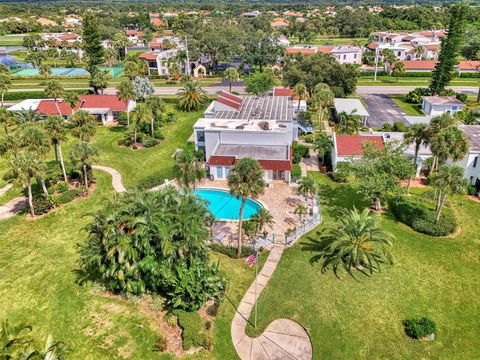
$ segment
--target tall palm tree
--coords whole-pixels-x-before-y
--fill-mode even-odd
[[[266,185],[263,179],[264,171],[256,160],[249,158],[243,158],[238,161],[230,170],[228,177],[228,184],[230,188],[230,193],[236,197],[241,199],[241,203],[239,215],[238,237],[237,256],[241,257],[242,239],[242,226],[245,203],[248,197],[255,199],[261,194],[262,194]]]
[[[188,81],[183,84],[182,88],[178,92],[179,96],[177,100],[178,105],[182,110],[191,111],[197,110],[208,102],[208,97],[206,91],[200,86],[198,82],[194,81]]]
[[[94,136],[96,129],[96,121],[95,116],[85,111],[81,110],[74,114],[70,119],[70,126],[72,130],[72,134],[76,137],[83,141],[88,141],[90,137]]]
[[[307,88],[305,84],[303,83],[298,83],[293,87],[292,92],[292,96],[298,98],[298,103],[297,112],[301,111],[300,110],[301,101],[303,100],[307,100],[309,97],[309,93]]]
[[[174,174],[175,178],[182,188],[187,189],[187,190],[192,188],[195,189],[196,184],[200,181],[205,178],[206,174],[205,168],[203,163],[197,158],[192,150],[184,149],[176,158],[176,163],[174,169]]]
[[[322,271],[326,271],[331,264],[336,275],[340,265],[354,278],[353,271],[354,269],[362,271],[366,269],[369,275],[381,270],[381,264],[387,263],[393,265],[393,258],[388,249],[392,244],[392,236],[388,234],[378,227],[377,218],[367,208],[360,212],[355,208],[352,210],[345,210],[337,222],[326,228],[320,236],[320,240],[323,244],[324,248],[316,260],[323,260]]]
[[[165,103],[160,97],[152,95],[146,98],[145,102],[152,112],[152,116],[150,120],[150,124],[151,136],[154,137],[154,130],[155,132],[154,125],[155,119],[159,119],[160,118],[162,113],[165,111],[166,107]]]
[[[71,113],[73,116],[75,107],[76,107],[80,100],[79,95],[75,92],[67,92],[66,94],[65,92],[64,99],[65,103],[71,108]]]
[[[131,80],[125,79],[123,80],[122,80],[117,88],[116,94],[118,98],[122,101],[126,102],[127,106],[127,126],[131,125],[130,124],[130,110],[128,106],[130,100],[131,100],[135,98],[135,94],[133,84]]]
[[[267,226],[271,228],[273,226],[275,222],[273,216],[267,209],[262,207],[259,211],[250,218],[250,222],[251,221],[255,222],[258,232],[263,232]]]
[[[67,129],[64,121],[62,117],[56,116],[49,116],[44,123],[44,127],[47,131],[55,150],[55,157],[60,160],[60,163],[64,179],[64,182],[68,180],[67,178],[63,156],[61,142],[67,140]]]
[[[416,47],[414,53],[415,54],[417,58],[422,59],[424,51],[424,47],[420,45]]]
[[[1,105],[3,108],[4,104],[4,96],[6,92],[10,89],[12,83],[11,81],[10,74],[4,73],[0,73],[0,85],[1,101]]]
[[[106,64],[108,67],[112,67],[114,61],[116,61],[118,56],[118,52],[115,49],[111,48],[106,48],[104,52],[104,57]]]
[[[456,126],[448,126],[450,127],[443,128],[430,139],[430,148],[435,157],[437,167],[449,159],[456,161],[463,159],[468,152],[469,148],[469,142],[464,132]]]
[[[323,122],[323,114],[326,108],[332,104],[334,98],[334,94],[328,85],[324,83],[320,83],[315,86],[312,97],[312,100],[319,110],[319,123]]]
[[[222,78],[225,80],[229,81],[229,90],[231,93],[232,89],[232,83],[239,80],[239,74],[236,68],[232,67],[228,67],[224,72]]]
[[[431,177],[431,184],[435,189],[437,194],[437,198],[435,222],[436,224],[440,219],[441,213],[447,197],[448,195],[461,194],[465,193],[469,182],[464,177],[464,170],[459,166],[454,165],[450,166],[446,165],[442,165],[439,169],[436,174]]]
[[[23,187],[27,187],[28,195],[28,201],[30,210],[30,214],[32,217],[35,216],[35,212],[33,204],[32,185],[32,178],[40,176],[43,174],[43,165],[41,162],[33,152],[25,151],[17,152],[11,157],[9,164],[10,166],[10,171],[13,178]]]
[[[297,205],[294,210],[294,214],[296,214],[299,218],[299,220],[301,223],[304,217],[308,212],[308,210],[306,206],[302,204]]]
[[[72,163],[80,165],[82,169],[84,177],[85,191],[88,192],[89,181],[88,180],[88,169],[92,164],[94,160],[98,157],[98,149],[93,145],[82,141],[74,144],[71,149],[70,156]]]
[[[455,121],[453,117],[448,113],[446,113],[439,116],[433,117],[430,122],[428,129],[428,140],[430,144],[434,138],[438,137],[440,132],[445,129],[450,127],[455,126]],[[434,171],[438,166],[438,159],[437,155],[433,152],[433,159],[429,175],[432,175]]]
[[[302,176],[299,181],[299,185],[297,189],[297,193],[305,197],[305,206],[307,206],[308,202],[308,196],[316,193],[316,186],[315,182],[312,177],[306,176]]]
[[[46,84],[45,90],[44,91],[47,97],[52,98],[53,98],[59,115],[62,116],[61,112],[59,108],[57,100],[63,96],[65,91],[62,85],[59,81],[55,80],[49,80]]]
[[[353,111],[351,115],[344,112],[337,114],[338,121],[334,129],[338,134],[357,135],[361,128],[362,121],[360,116]]]
[[[325,133],[321,132],[314,142],[314,148],[322,159],[322,166],[325,162],[325,154],[326,154],[331,151],[332,147],[332,141],[329,136]]]
[[[153,115],[152,111],[149,106],[145,103],[141,103],[136,106],[136,108],[132,111],[131,118],[133,123],[134,131],[134,138],[133,145],[136,146],[137,142],[137,136],[138,126],[142,123],[150,123],[153,117]]]
[[[18,112],[15,114],[16,122],[19,125],[23,125],[28,123],[32,123],[40,121],[40,116],[34,111],[36,110],[28,109],[27,110],[23,110]]]
[[[418,170],[418,166],[417,164],[419,151],[421,146],[427,146],[429,137],[428,128],[427,124],[415,124],[409,127],[404,136],[404,140],[405,144],[409,145],[411,144],[415,144],[414,158],[414,162],[416,174]],[[411,184],[411,178],[409,178],[407,188],[407,192],[408,194]]]
[[[47,79],[51,76],[52,72],[52,71],[51,67],[47,64],[41,64],[39,68],[39,75],[45,77],[43,78]]]

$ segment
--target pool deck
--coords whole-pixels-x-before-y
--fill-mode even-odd
[[[274,234],[279,239],[283,239],[285,232],[290,228],[300,225],[299,219],[294,213],[295,208],[300,204],[304,204],[305,199],[296,194],[296,188],[287,184],[282,181],[274,181],[266,188],[264,193],[259,196],[258,201],[269,210],[273,217],[275,222],[272,229],[266,229],[270,234]],[[216,240],[226,245],[236,246],[237,241],[238,221],[217,221],[213,227],[213,235]],[[225,190],[229,190],[227,181],[219,180],[205,180],[196,187],[199,188],[213,188]],[[249,243],[249,239],[244,239],[246,243]]]

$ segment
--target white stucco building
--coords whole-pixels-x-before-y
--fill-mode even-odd
[[[465,158],[456,164],[463,167],[465,171],[464,176],[469,180],[471,184],[476,186],[478,192],[480,188],[480,125],[459,125],[459,127],[465,134],[469,140],[470,144],[469,151]]]
[[[422,111],[427,115],[432,116],[436,116],[441,115],[448,112],[453,115],[457,112],[462,110],[466,105],[455,97],[451,96],[424,96],[422,103]]]
[[[290,182],[292,163],[292,141],[296,136],[296,126],[294,120],[295,109],[294,102],[290,96],[267,96],[263,97],[249,96],[239,96],[223,91],[217,99],[210,104],[203,116],[194,125],[194,139],[196,148],[204,151],[210,175],[214,179],[226,180],[230,170],[239,158],[249,157],[257,160],[264,170],[264,177],[265,181],[280,180]]]

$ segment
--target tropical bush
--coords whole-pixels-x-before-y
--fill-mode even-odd
[[[51,197],[50,196],[46,196],[42,193],[43,194],[35,194],[33,197],[33,206],[35,210],[35,214],[38,215],[44,214],[49,212],[50,210],[54,208],[55,204]]]
[[[59,204],[65,204],[70,202],[74,200],[78,193],[79,192],[75,189],[71,189],[62,193],[58,196],[56,198],[56,202]]]
[[[422,101],[422,97],[425,96],[431,95],[430,90],[427,88],[416,88],[408,93],[405,97],[405,101],[408,103],[416,104],[420,104]]]
[[[475,196],[479,193],[478,192],[477,188],[473,185],[469,185],[467,189],[467,191],[468,195]]]
[[[185,312],[183,311],[178,313],[178,321],[179,325],[182,329],[182,345],[184,350],[199,346],[206,347],[208,346],[208,338],[207,334],[203,331],[204,326],[201,318],[197,312]]]
[[[431,334],[435,333],[436,329],[436,324],[429,318],[424,317],[416,320],[416,318],[404,320],[403,325],[404,325],[406,334],[411,337],[415,339],[420,339]]]
[[[86,278],[94,278],[101,282],[110,291],[137,295],[150,292],[164,296],[166,308],[191,311],[200,308],[209,298],[219,298],[225,287],[225,280],[219,275],[218,263],[209,264],[207,248],[205,244],[210,235],[210,225],[213,219],[202,203],[193,195],[189,193],[182,194],[172,187],[167,187],[154,192],[131,192],[123,194],[119,199],[110,202],[106,207],[95,214],[92,224],[87,228],[89,234],[88,239],[79,249],[81,268]]]
[[[296,180],[300,178],[302,173],[301,172],[301,168],[299,164],[293,164],[291,174],[292,180]]]
[[[145,139],[144,138],[143,143],[144,147],[149,148],[153,147],[159,144],[160,143],[159,140],[158,140],[154,138],[149,137]]]
[[[417,200],[411,198],[401,197],[396,197],[389,200],[389,208],[398,220],[411,227],[416,231],[433,236],[445,236],[454,232],[457,226],[456,220],[451,210],[447,208],[442,214],[439,222],[435,225],[435,209],[428,206],[429,202],[424,198]]]
[[[210,249],[215,252],[220,253],[227,256],[231,258],[237,258],[237,248],[235,247],[225,245],[217,243],[213,243],[209,245]],[[252,254],[254,250],[250,247],[243,245],[242,248],[241,253],[241,257],[244,258]]]
[[[293,164],[297,164],[303,159],[301,158],[305,158],[309,157],[309,150],[308,146],[294,142],[292,146],[293,156]]]
[[[337,165],[334,172],[331,175],[333,180],[340,183],[345,183],[349,181],[352,175],[351,166],[348,162],[341,162],[337,164]]]

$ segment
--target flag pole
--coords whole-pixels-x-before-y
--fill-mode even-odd
[[[256,237],[255,244],[255,264],[256,268],[255,275],[255,310],[254,325],[255,329],[257,325],[257,316],[258,306],[257,291],[257,287],[258,267],[258,254],[257,243],[257,239]]]

